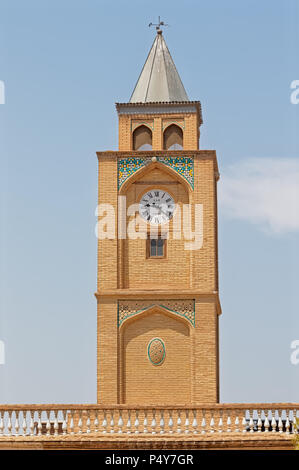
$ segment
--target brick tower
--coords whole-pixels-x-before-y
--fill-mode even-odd
[[[119,151],[98,152],[99,170],[99,226],[109,228],[98,240],[98,279],[96,296],[98,307],[98,384],[97,401],[102,404],[170,405],[211,404],[219,401],[218,317],[221,312],[218,292],[217,227],[217,181],[219,177],[215,150],[199,150],[199,131],[202,121],[200,101],[189,101],[161,31],[158,27],[157,34],[129,102],[116,104],[119,120]]]

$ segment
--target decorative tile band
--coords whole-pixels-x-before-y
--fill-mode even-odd
[[[162,127],[163,132],[167,127],[168,127],[173,124],[174,124],[178,126],[182,129],[186,128],[185,127],[185,125],[184,120],[178,121],[174,121],[170,120],[172,121],[164,121]]]
[[[136,121],[138,122],[131,121],[131,131],[133,131],[137,128],[143,125],[149,128],[153,131],[154,129],[154,121]]]
[[[190,185],[193,190],[194,186],[194,162],[192,157],[186,157],[156,156],[156,161],[164,164],[170,167],[175,171],[181,175]],[[124,182],[138,170],[148,164],[152,161],[152,157],[129,157],[125,158],[120,158],[118,161],[118,188],[120,188]]]
[[[169,156],[165,157],[157,157],[157,161],[161,162],[170,167],[177,172],[186,179],[189,184],[190,184],[193,190],[194,186],[194,162],[192,157],[172,157]]]
[[[122,300],[118,301],[118,327],[120,327],[124,321],[154,306],[163,308],[179,316],[186,318],[190,322],[192,326],[195,326],[195,302],[192,298],[191,300],[157,300],[159,301],[151,300],[146,301],[144,300]]]

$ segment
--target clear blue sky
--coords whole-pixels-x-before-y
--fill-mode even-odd
[[[221,175],[219,183],[219,260],[222,313],[220,320],[221,402],[299,401],[299,366],[290,363],[290,343],[299,338],[298,294],[299,254],[298,244],[299,106],[290,103],[290,83],[299,78],[298,48],[299,13],[298,0],[267,0],[151,1],[49,0],[0,0],[0,80],[5,81],[6,103],[0,106],[1,202],[0,340],[5,342],[6,360],[0,367],[0,401],[13,403],[94,402],[96,398],[96,302],[93,294],[96,288],[96,239],[94,233],[97,192],[97,167],[96,150],[117,149],[117,116],[113,103],[128,101],[155,34],[147,25],[159,15],[170,25],[165,31],[165,38],[190,99],[200,99],[203,110],[201,149],[216,149]]]

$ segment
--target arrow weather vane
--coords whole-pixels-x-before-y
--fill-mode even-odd
[[[162,32],[161,28],[159,27],[164,26],[169,26],[169,25],[164,23],[164,22],[160,20],[160,15],[158,18],[158,22],[157,24],[151,23],[149,23],[148,27],[155,26],[157,31],[158,32]]]

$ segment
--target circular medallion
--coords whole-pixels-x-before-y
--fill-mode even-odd
[[[148,355],[149,359],[153,365],[158,365],[162,364],[165,358],[165,356],[166,352],[164,342],[159,338],[154,338],[149,342],[148,347]]]

